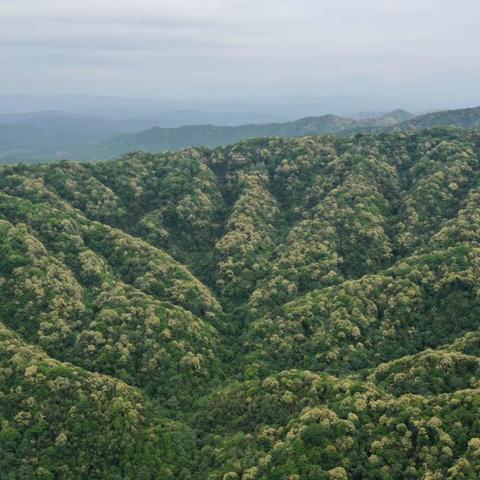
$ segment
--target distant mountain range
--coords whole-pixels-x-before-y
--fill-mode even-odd
[[[138,151],[148,151],[154,153],[197,146],[213,147],[235,143],[248,138],[277,136],[292,137],[327,134],[340,134],[371,133],[395,130],[411,130],[443,126],[454,126],[462,128],[473,128],[480,127],[480,107],[473,108],[441,111],[416,116],[404,110],[395,110],[385,114],[356,119],[334,115],[312,116],[289,122],[281,123],[251,124],[236,126],[197,125],[177,127],[154,127],[134,133],[135,127],[142,125],[141,121],[114,121],[90,116],[69,114],[64,112],[43,112],[27,114],[0,115],[0,163],[30,162],[47,161],[65,158],[80,160],[112,159],[127,153]]]
[[[0,115],[0,161],[9,163],[18,161],[31,162],[64,158],[69,156],[82,145],[96,143],[106,138],[115,136],[132,130],[128,128],[123,128],[114,122],[93,116],[76,114],[60,111],[43,111],[39,112],[7,114]]]
[[[474,128],[480,125],[480,107],[474,108],[442,111],[416,116],[404,110],[398,109],[383,115],[364,119],[355,119],[331,115],[303,118],[292,122],[257,125],[246,125],[233,127],[208,125],[188,126],[176,128],[152,128],[138,133],[123,135],[102,141],[97,144],[82,148],[75,152],[75,157],[82,160],[109,159],[115,158],[127,153],[139,151],[159,152],[197,146],[213,147],[235,143],[242,140],[255,137],[269,137],[273,136],[292,137],[327,134],[340,134],[371,133],[395,130],[408,130],[441,126],[455,126],[463,128]]]
[[[412,114],[403,110],[396,110],[379,117],[359,120],[332,115],[325,115],[317,117],[306,117],[295,121],[283,123],[255,124],[236,126],[223,126],[205,125],[187,126],[175,128],[153,128],[137,133],[118,136],[81,149],[75,154],[81,160],[111,159],[126,153],[137,151],[148,151],[154,153],[165,151],[197,146],[214,147],[235,143],[248,138],[280,136],[285,137],[294,137],[325,134],[336,134],[347,132],[371,131],[391,127],[412,118]]]
[[[402,129],[417,129],[430,128],[438,126],[454,126],[462,128],[476,128],[480,127],[480,107],[471,108],[440,111],[412,117],[400,125]]]

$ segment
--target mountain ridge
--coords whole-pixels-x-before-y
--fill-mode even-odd
[[[33,163],[67,157],[82,160],[112,159],[128,153],[139,151],[160,152],[198,146],[213,148],[223,145],[231,144],[250,138],[278,136],[295,137],[299,136],[328,134],[349,135],[361,133],[387,132],[391,130],[403,130],[429,128],[437,126],[455,126],[463,128],[474,128],[480,126],[480,107],[473,108],[441,111],[415,116],[401,109],[395,110],[368,118],[354,119],[331,114],[320,116],[308,116],[294,121],[259,124],[254,123],[235,126],[220,126],[213,124],[201,124],[176,127],[154,127],[138,132],[128,133],[135,123],[129,125],[127,121],[117,123],[99,119],[93,119],[93,123],[84,116],[68,116],[61,120],[51,113],[47,120],[37,119],[35,114],[22,114],[13,116],[18,119],[31,120],[31,125],[22,123],[14,125],[6,123],[0,124],[0,161],[11,163],[22,161]],[[120,135],[112,136],[116,132]]]
[[[90,163],[63,161],[45,165],[0,165],[0,464],[8,478],[145,478],[230,480],[344,480],[390,478],[473,478],[479,470],[480,326],[480,214],[480,131],[454,128],[356,135],[258,138],[215,149],[193,148],[159,154],[135,153],[115,160]]]
[[[195,125],[169,128],[161,127],[156,127],[137,133],[116,137],[93,146],[90,153],[88,147],[77,155],[82,159],[91,159],[98,158],[109,159],[122,154],[143,150],[155,153],[166,150],[177,150],[181,148],[200,146],[214,147],[256,137],[317,135],[328,133],[352,132],[358,129],[372,129],[384,124],[390,125],[398,122],[394,117],[404,118],[410,116],[408,112],[397,110],[374,119],[362,120],[356,120],[331,114],[322,115],[318,117],[310,116],[289,122],[280,122],[265,124],[250,124],[237,126]]]
[[[373,118],[354,120],[350,118],[329,114],[318,117],[305,117],[295,121],[283,123],[255,124],[232,127],[224,127],[212,125],[198,125],[170,128],[157,127],[141,132],[117,137],[103,141],[98,144],[79,150],[76,154],[79,159],[87,160],[102,159],[112,159],[123,154],[141,150],[156,153],[163,151],[199,146],[212,147],[234,143],[245,139],[258,137],[319,135],[331,133],[345,135],[360,133],[372,133],[393,130],[405,130],[443,126],[456,126],[462,128],[477,128],[480,124],[480,107],[465,109],[448,110],[415,116],[404,110],[398,109]]]

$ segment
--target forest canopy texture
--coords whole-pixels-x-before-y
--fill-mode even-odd
[[[321,480],[395,479],[452,480],[480,478],[480,131],[441,127],[407,132],[251,140],[216,149],[196,148],[155,155],[137,152],[114,161],[81,164],[67,161],[46,165],[0,166],[0,470],[2,479]]]

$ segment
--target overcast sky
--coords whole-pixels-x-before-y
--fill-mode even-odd
[[[214,100],[231,100],[311,96],[317,98],[345,97],[383,100],[399,106],[425,108],[480,104],[480,0],[126,0],[0,0],[0,94],[83,94]]]

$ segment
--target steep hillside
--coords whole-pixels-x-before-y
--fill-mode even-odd
[[[92,163],[61,162],[36,166],[0,166],[0,462],[5,478],[82,479],[314,480],[321,479],[473,479],[480,476],[480,140],[480,131],[438,127],[430,130],[255,139],[216,149],[192,148],[169,154],[134,153],[115,160]],[[295,124],[306,133],[319,126],[315,118]],[[329,128],[341,128],[336,119],[328,118]],[[406,114],[399,112],[390,114],[399,122]]]

